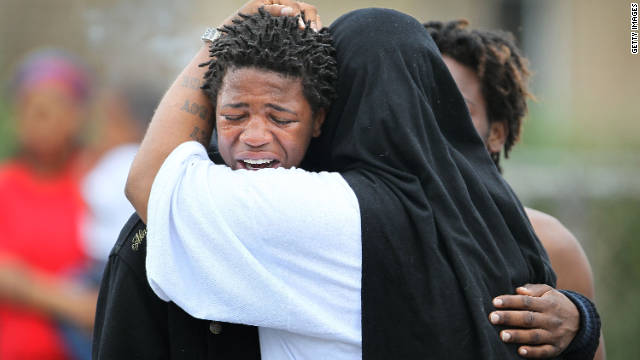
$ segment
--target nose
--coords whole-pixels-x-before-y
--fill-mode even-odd
[[[251,147],[260,147],[270,143],[273,139],[272,134],[269,128],[267,120],[259,116],[253,116],[247,123],[240,137],[240,140],[247,145]]]

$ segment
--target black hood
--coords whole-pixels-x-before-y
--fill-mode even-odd
[[[495,359],[518,358],[515,347],[499,341],[499,330],[488,322],[492,297],[513,292],[515,287],[528,283],[555,284],[555,277],[545,252],[535,235],[520,203],[499,173],[474,128],[463,100],[433,41],[420,23],[411,17],[392,10],[366,9],[349,13],[336,20],[330,28],[336,49],[339,69],[338,95],[325,122],[322,135],[313,140],[303,166],[310,170],[328,170],[341,172],[357,196],[361,213],[363,251],[362,304],[363,359]]]

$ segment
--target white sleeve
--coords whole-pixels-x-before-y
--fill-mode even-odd
[[[360,330],[361,246],[360,217],[357,197],[339,173],[313,173],[298,169],[232,170],[226,166],[213,164],[208,158],[204,147],[196,142],[187,142],[176,148],[165,161],[154,180],[148,206],[147,276],[152,289],[165,301],[171,300],[194,317],[229,322],[262,326],[311,335],[347,337],[360,341],[360,333],[340,334],[346,327]]]

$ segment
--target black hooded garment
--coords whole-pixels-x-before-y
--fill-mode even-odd
[[[331,25],[339,68],[338,96],[323,127],[322,135],[312,142],[304,164],[306,168],[341,172],[358,198],[362,220],[362,332],[363,359],[518,359],[516,347],[499,341],[499,330],[488,321],[492,297],[513,292],[515,287],[528,283],[546,283],[555,286],[555,277],[545,252],[535,235],[517,198],[498,172],[473,126],[465,104],[434,43],[422,25],[411,17],[392,10],[366,9],[347,13]]]
[[[362,285],[362,315],[363,359],[517,359],[516,346],[501,343],[496,328],[488,322],[492,297],[511,292],[515,287],[527,283],[554,283],[554,275],[518,201],[496,170],[471,122],[464,103],[434,43],[421,25],[410,17],[391,10],[368,9],[352,12],[338,19],[331,28],[336,46],[339,66],[339,95],[323,127],[323,135],[312,143],[303,167],[310,169],[341,171],[358,198],[361,214],[363,252]],[[209,321],[194,319],[171,303],[165,303],[156,296],[147,284],[144,266],[146,247],[145,226],[134,214],[123,230],[110,258],[101,287],[94,335],[93,358],[98,359],[124,358],[159,359],[254,359],[259,357],[256,328],[224,323],[221,334],[211,333]]]

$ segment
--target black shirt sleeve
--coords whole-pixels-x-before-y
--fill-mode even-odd
[[[144,264],[146,255],[144,249],[141,245],[146,235],[146,226],[134,213],[121,232],[117,242],[111,253],[103,276],[98,299],[92,349],[92,359],[169,359],[169,349],[167,308],[168,304],[157,297],[147,283]]]
[[[575,304],[579,311],[580,315],[580,328],[574,339],[565,350],[562,355],[565,360],[593,359],[598,348],[601,329],[601,323],[599,315],[594,304],[585,296],[575,292],[567,290],[559,290],[571,300]]]

